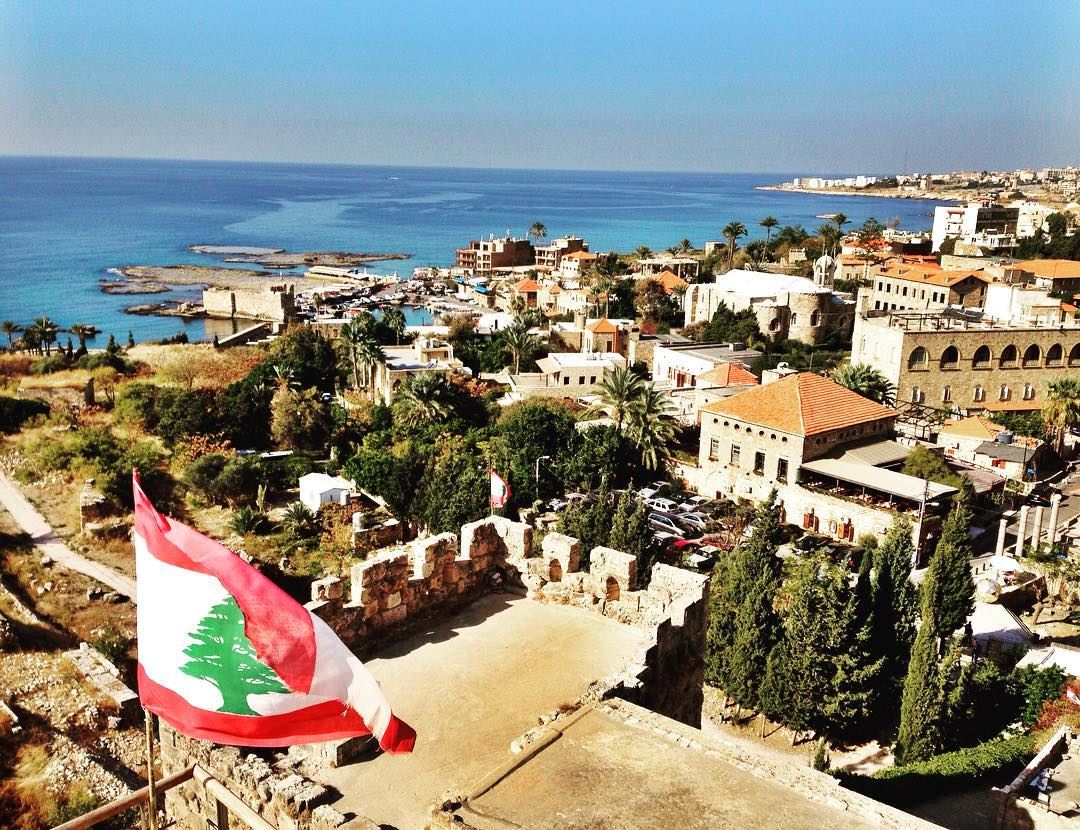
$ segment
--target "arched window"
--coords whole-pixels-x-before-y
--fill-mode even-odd
[[[1046,365],[1053,367],[1061,366],[1063,364],[1064,356],[1064,352],[1063,347],[1059,344],[1054,344],[1046,351]]]
[[[973,369],[988,369],[991,367],[992,353],[988,346],[983,345],[976,350],[973,357]]]
[[[940,360],[940,366],[942,370],[954,370],[958,368],[959,358],[959,354],[958,349],[954,346],[948,346],[942,353]]]
[[[790,325],[794,326],[797,322],[797,313],[792,313],[790,317]]]
[[[771,332],[775,332],[779,329],[780,325],[780,320],[777,318],[772,318],[769,323],[769,329]]]
[[[612,576],[608,576],[605,585],[605,599],[608,601],[616,601],[620,599],[620,587],[618,581]]]
[[[925,348],[918,346],[911,353],[908,360],[908,366],[909,370],[922,369],[928,368],[928,354]]]
[[[1071,348],[1068,359],[1068,366],[1073,367],[1080,366],[1080,344],[1076,344]]]
[[[1028,401],[1035,399],[1035,387],[1029,383],[1025,383],[1023,393],[1023,400]]]
[[[811,327],[818,327],[820,320],[820,315],[819,311],[815,309],[811,312],[810,323]]]
[[[950,385],[946,385],[943,389],[942,396],[942,403],[948,403],[952,402],[952,394]]]
[[[1008,386],[1003,384],[999,389],[999,401],[1008,401],[1011,396],[1010,390]]]
[[[985,401],[985,388],[980,385],[975,385],[973,392],[973,401],[978,402]]]
[[[1041,352],[1038,346],[1032,343],[1024,352],[1022,364],[1024,368],[1038,367],[1041,356]]]
[[[1016,368],[1018,357],[1018,349],[1013,345],[1009,345],[1004,348],[1001,354],[999,361],[1000,368]]]

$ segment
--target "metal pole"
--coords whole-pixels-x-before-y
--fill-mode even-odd
[[[157,819],[157,795],[154,777],[153,728],[153,716],[149,710],[144,709],[145,725],[147,769],[147,789],[149,824],[149,830],[158,830]]]
[[[917,568],[921,558],[923,521],[924,521],[926,503],[928,499],[929,487],[929,479],[925,479],[924,493],[920,505],[917,527],[915,547],[913,554],[913,560],[912,564],[913,568]]]

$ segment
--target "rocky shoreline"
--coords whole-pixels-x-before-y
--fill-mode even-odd
[[[382,261],[397,261],[410,259],[412,254],[401,252],[369,253],[362,252],[316,251],[290,252],[283,248],[257,248],[240,246],[208,245],[192,245],[188,247],[192,252],[214,255],[223,255],[223,261],[229,263],[258,265],[265,268],[284,269],[305,266],[323,266],[351,268]]]

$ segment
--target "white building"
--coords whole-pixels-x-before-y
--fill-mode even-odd
[[[354,482],[341,477],[331,476],[324,473],[309,473],[299,478],[299,500],[313,512],[318,512],[322,505],[330,503],[344,505],[348,503],[348,496],[355,488]]]
[[[972,202],[965,206],[939,206],[935,208],[933,228],[931,233],[932,249],[936,253],[946,238],[956,238],[960,243],[990,247],[995,244],[999,247],[1010,244],[1008,237],[1017,235],[1019,211],[1018,207],[1009,207],[987,203]]]
[[[557,397],[576,398],[594,393],[595,387],[607,372],[623,368],[627,365],[625,358],[617,353],[592,353],[567,352],[563,353],[551,353],[536,361],[540,372],[510,375],[508,392],[499,402],[507,404],[535,397]]]

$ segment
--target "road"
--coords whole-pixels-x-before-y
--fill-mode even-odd
[[[135,602],[136,590],[134,579],[71,550],[57,535],[36,509],[21,493],[5,474],[0,474],[0,503],[31,538],[37,548],[47,555],[57,564],[90,577]]]

